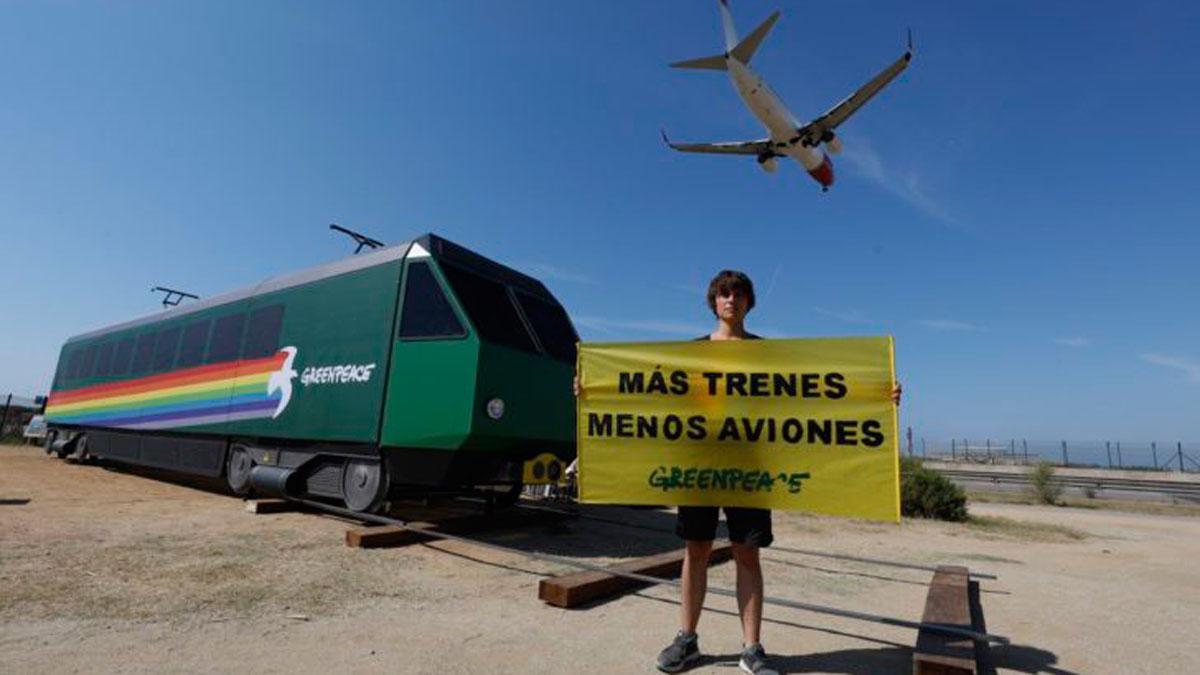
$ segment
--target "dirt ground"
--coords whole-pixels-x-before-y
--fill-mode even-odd
[[[536,599],[538,580],[557,566],[459,543],[439,543],[384,550],[352,550],[342,543],[347,523],[309,513],[251,515],[233,496],[102,467],[75,465],[49,458],[36,448],[0,447],[0,672],[403,672],[408,673],[653,672],[653,659],[675,632],[678,607],[674,588],[654,587],[580,610],[554,609]],[[907,521],[899,526],[776,513],[776,547],[763,552],[768,595],[919,620],[930,576],[928,572],[802,555],[786,547],[925,564],[957,563],[1001,578],[982,582],[982,603],[989,631],[1012,638],[1012,645],[991,651],[999,672],[1194,673],[1200,664],[1191,649],[1200,612],[1200,588],[1192,565],[1200,556],[1200,518],[1012,504],[974,504],[974,524]],[[781,672],[910,673],[912,630],[769,606],[762,640]],[[677,548],[678,542],[660,531],[582,520],[485,536],[508,546],[602,562]],[[734,673],[741,640],[735,602],[712,596],[700,627],[702,650],[707,656],[693,672]],[[589,512],[654,528],[670,528],[674,517],[667,511],[597,507]],[[714,567],[709,584],[733,588],[732,564]]]

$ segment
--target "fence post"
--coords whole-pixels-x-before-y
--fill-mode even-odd
[[[985,440],[985,444],[987,461],[991,464],[992,459],[991,455],[991,451],[990,438]]]
[[[1069,466],[1068,456],[1067,449],[1067,444],[1065,440],[1061,442],[1063,462],[1063,466],[1065,467]]]
[[[1023,439],[1022,443],[1023,443],[1024,464],[1028,465],[1028,449],[1027,440]]]
[[[913,454],[913,437],[912,430],[911,426],[908,426],[906,434],[907,438],[907,443],[908,455],[911,457]]]
[[[1116,443],[1117,458],[1118,464],[1118,468],[1123,468],[1123,464],[1121,452],[1121,444],[1118,440]]]
[[[921,438],[922,456],[923,458],[926,457],[926,441],[924,437]]]
[[[1010,439],[1010,450],[1009,454],[1011,458],[1015,461],[1015,439]]]
[[[952,446],[952,461],[957,461],[956,454],[956,440],[952,438],[951,442]]]
[[[1151,445],[1153,457],[1154,468],[1157,470],[1160,468],[1157,462],[1156,442],[1152,442]]]
[[[964,456],[967,461],[970,461],[969,448],[969,441],[966,439],[964,439],[963,444]]]
[[[1108,441],[1106,441],[1106,452],[1107,458],[1108,468],[1112,469],[1112,464],[1111,443]]]
[[[1182,449],[1182,443],[1177,441],[1178,459],[1179,465],[1181,473],[1185,471],[1184,463],[1184,459]]]

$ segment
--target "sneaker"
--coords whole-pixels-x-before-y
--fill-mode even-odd
[[[761,644],[755,644],[744,649],[739,660],[739,668],[743,671],[752,675],[778,675],[777,671],[773,670],[768,666],[766,653]]]
[[[697,634],[685,635],[681,630],[669,646],[662,650],[657,659],[657,667],[661,672],[674,673],[682,671],[689,662],[693,661],[699,657],[698,638]]]

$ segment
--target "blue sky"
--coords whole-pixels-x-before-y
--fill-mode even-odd
[[[1199,9],[1185,3],[828,3],[734,0],[734,16],[744,33],[777,7],[784,14],[753,63],[801,119],[818,115],[898,56],[910,25],[918,49],[912,68],[841,129],[846,151],[834,159],[838,184],[826,195],[794,164],[766,176],[751,159],[679,155],[661,145],[660,126],[680,140],[742,140],[762,134],[721,73],[671,70],[666,62],[719,52],[721,39],[713,2],[195,3],[28,3],[8,5],[0,31],[0,77],[7,97],[0,109],[0,224],[4,251],[0,272],[0,391],[44,392],[60,343],[71,334],[155,311],[158,283],[209,295],[347,254],[350,246],[325,230],[336,221],[394,242],[430,230],[542,278],[564,302],[585,339],[673,339],[702,333],[712,322],[701,297],[710,275],[724,267],[742,268],[755,279],[760,299],[749,328],[774,336],[893,334],[906,395],[901,420],[926,436],[1200,440],[1199,230],[1200,100]]]

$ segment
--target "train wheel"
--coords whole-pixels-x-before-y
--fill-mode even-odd
[[[234,445],[230,450],[227,460],[226,471],[227,484],[234,493],[243,496],[250,493],[250,473],[253,466],[253,461],[249,453],[244,446]]]
[[[381,463],[358,460],[349,460],[343,469],[342,484],[343,498],[348,508],[358,512],[373,512],[381,506],[387,493],[387,482]]]
[[[62,445],[62,447],[55,450],[56,456],[60,459],[65,459],[77,449],[81,449],[83,453],[86,452],[86,445],[87,439],[86,434],[82,434],[72,443],[67,443]]]

